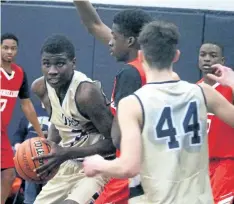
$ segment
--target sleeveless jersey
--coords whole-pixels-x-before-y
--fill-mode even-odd
[[[87,132],[83,125],[87,125],[91,121],[84,117],[79,111],[76,106],[75,97],[76,91],[80,83],[86,81],[95,83],[83,73],[74,70],[74,74],[69,87],[61,105],[54,88],[52,88],[47,82],[46,85],[52,109],[50,121],[53,123],[58,130],[60,135],[62,139],[60,145],[64,147],[79,146],[86,146],[91,145],[95,143],[101,139],[105,139],[97,132]]]
[[[1,129],[7,128],[11,120],[12,115],[21,85],[22,85],[24,74],[22,68],[15,64],[11,64],[12,72],[10,76],[3,68],[0,68],[0,77],[1,83],[0,96],[1,124]]]
[[[130,65],[137,69],[137,70],[139,73],[141,78],[142,84],[142,86],[145,85],[146,81],[146,76],[141,63],[139,60],[139,58],[136,58],[136,59],[128,63]],[[112,114],[115,115],[116,115],[116,108],[114,95],[115,95],[116,79],[115,77],[114,85],[111,98],[111,102],[110,106]]]
[[[142,133],[142,138],[143,150],[142,154],[141,183],[145,193],[146,203],[165,204],[193,204],[197,203],[208,204],[213,203],[208,171],[208,156],[207,133],[207,111],[203,92],[199,86],[183,81],[171,81],[160,83],[149,83],[134,93],[142,106],[144,123]]]

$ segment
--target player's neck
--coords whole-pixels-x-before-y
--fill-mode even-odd
[[[6,72],[10,74],[12,72],[11,63],[7,62],[6,62],[2,60],[1,62],[1,66]]]
[[[209,85],[212,86],[217,83],[215,81],[210,79],[205,75],[203,76],[204,82],[205,83]]]
[[[155,70],[148,70],[146,73],[147,84],[148,83],[159,82],[170,81],[174,81],[174,79],[172,75],[172,70],[165,70],[161,71]]]
[[[132,50],[129,52],[128,59],[127,58],[126,63],[128,63],[136,59],[138,55],[138,50]]]

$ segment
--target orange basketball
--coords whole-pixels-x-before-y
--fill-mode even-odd
[[[45,139],[40,137],[34,137],[36,138],[31,138],[25,141],[21,144],[16,152],[14,160],[15,166],[16,169],[18,173],[24,180],[31,181],[37,183],[43,183],[51,179],[57,173],[58,169],[57,169],[52,172],[45,178],[38,177],[36,172],[32,171],[35,169],[43,165],[46,161],[41,159],[42,160],[32,160],[32,157],[34,157],[48,154],[50,151],[50,146],[42,142],[42,141],[47,139]]]

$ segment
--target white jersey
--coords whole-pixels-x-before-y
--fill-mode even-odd
[[[47,82],[46,85],[52,109],[50,120],[51,124],[52,122],[58,130],[60,135],[62,139],[60,145],[64,147],[79,146],[84,146],[91,145],[97,142],[98,140],[103,138],[99,133],[95,132],[90,133],[85,130],[84,125],[90,124],[90,120],[86,118],[81,114],[77,108],[75,100],[75,95],[78,87],[80,83],[86,81],[95,83],[83,73],[74,70],[74,74],[71,82],[63,101],[61,105],[57,95],[54,88],[52,88]]]
[[[144,122],[142,133],[143,153],[142,157],[141,180],[146,199],[143,203],[168,204],[209,204],[213,203],[208,171],[208,161],[207,126],[207,112],[205,99],[201,88],[197,85],[182,81],[171,81],[160,83],[151,83],[147,84],[137,91],[135,93],[142,106]]]

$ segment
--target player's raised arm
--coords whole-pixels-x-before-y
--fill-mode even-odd
[[[77,9],[83,23],[90,33],[95,37],[101,41],[105,44],[108,45],[109,42],[111,38],[111,30],[108,26],[103,23],[94,7],[92,5],[89,1],[82,1],[74,0],[74,3]]]
[[[230,126],[234,127],[234,105],[233,105],[229,102],[219,93],[210,86],[204,83],[200,85],[202,88],[204,92],[207,104],[208,113],[209,112],[214,114],[217,116]]]

